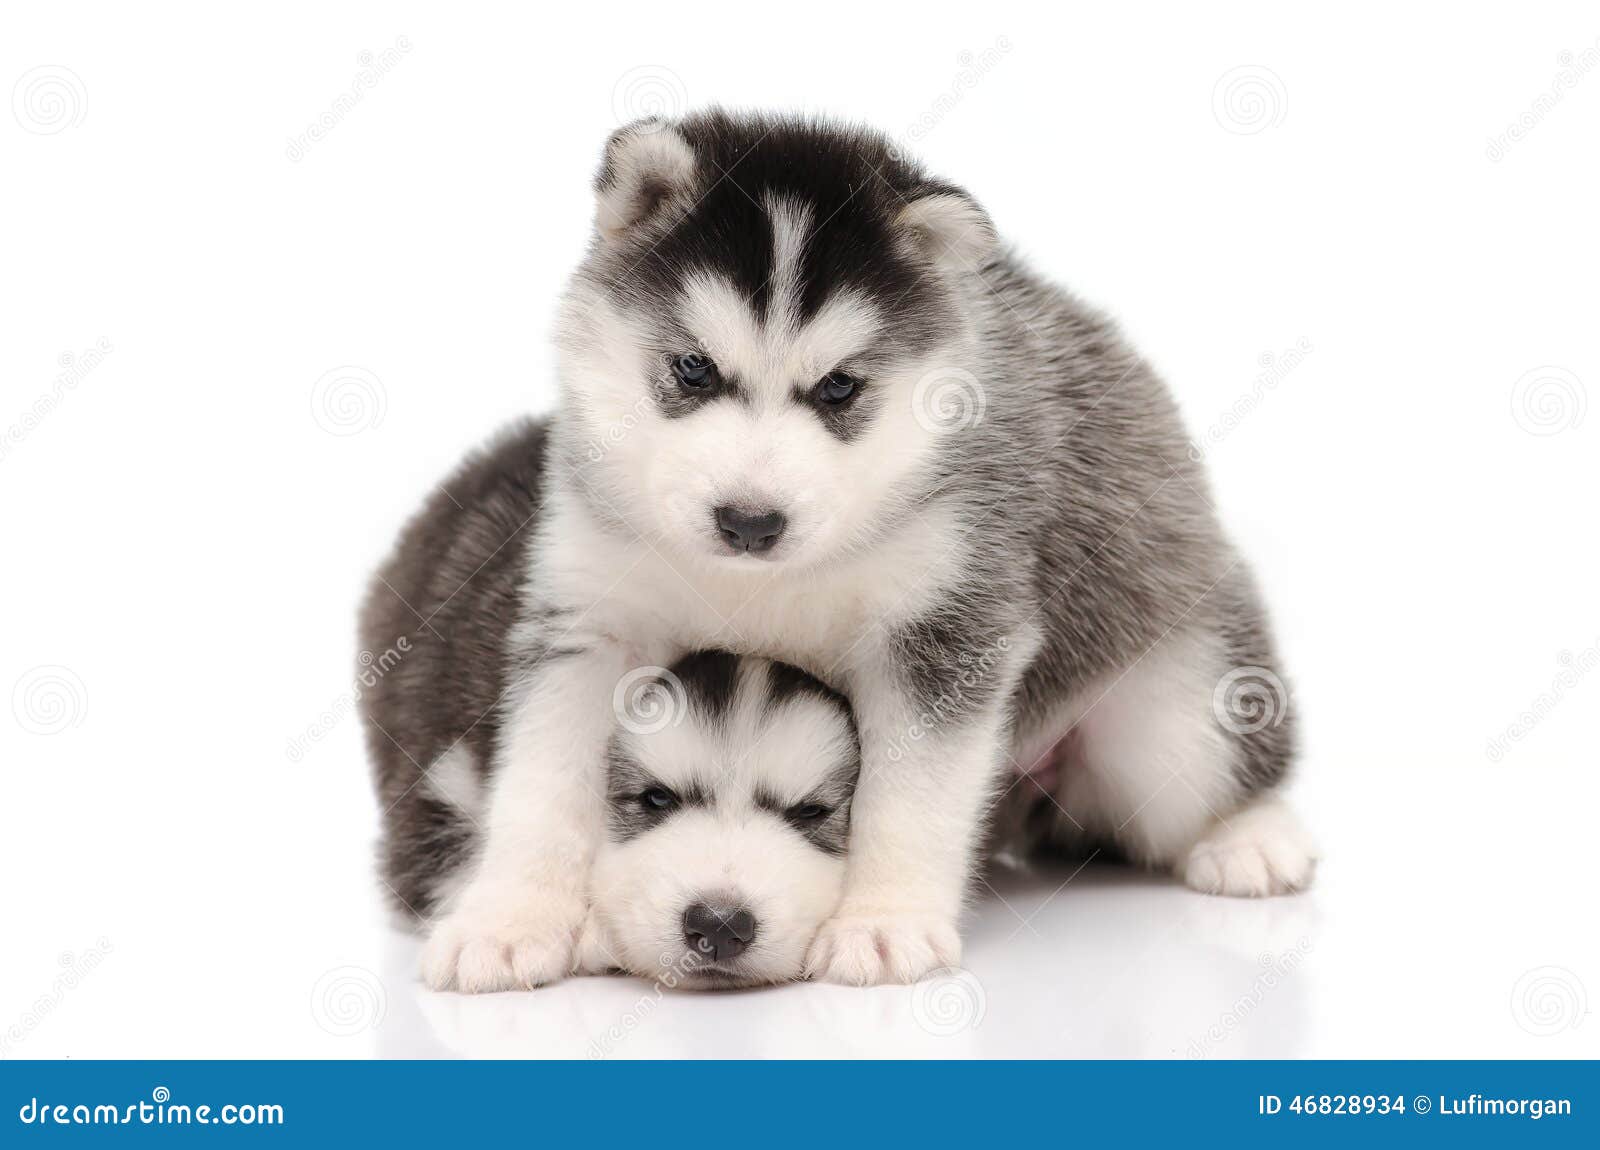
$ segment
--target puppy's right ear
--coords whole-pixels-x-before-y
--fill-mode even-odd
[[[597,231],[606,242],[616,242],[636,229],[663,219],[687,206],[696,182],[697,168],[694,151],[674,125],[657,117],[634,122],[615,132],[606,143],[603,161],[595,181]]]

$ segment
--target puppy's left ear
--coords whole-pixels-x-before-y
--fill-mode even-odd
[[[899,211],[894,222],[907,243],[950,275],[972,274],[989,262],[998,248],[998,238],[987,212],[967,193],[951,186],[936,186],[933,190],[911,201]]]
[[[694,151],[674,124],[657,117],[633,122],[613,134],[607,142],[601,167],[595,178],[596,207],[595,226],[604,241],[618,241],[638,229],[679,212],[688,201],[697,179],[697,165]]]

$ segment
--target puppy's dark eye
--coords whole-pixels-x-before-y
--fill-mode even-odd
[[[816,394],[819,401],[831,405],[839,405],[847,402],[854,397],[860,385],[857,379],[842,372],[832,372],[821,380],[817,385]]]
[[[695,353],[676,356],[672,362],[672,370],[679,383],[686,388],[700,390],[710,387],[716,382],[716,368],[714,363],[705,356]]]
[[[668,811],[678,804],[678,797],[666,788],[658,787],[653,787],[644,791],[639,797],[640,804],[648,811]]]
[[[822,804],[813,802],[798,805],[789,809],[786,813],[789,819],[796,822],[815,822],[827,816],[831,811]]]

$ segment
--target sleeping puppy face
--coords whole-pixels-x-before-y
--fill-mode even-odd
[[[650,723],[622,721],[608,750],[608,835],[595,863],[592,898],[599,948],[610,964],[678,986],[713,988],[771,983],[799,978],[811,938],[842,897],[851,802],[861,762],[856,730],[847,701],[814,678],[786,664],[714,651],[694,653],[642,686],[657,703]]]

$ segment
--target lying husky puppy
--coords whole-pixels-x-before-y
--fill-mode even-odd
[[[595,858],[570,864],[591,874],[590,920],[572,959],[574,970],[617,968],[687,986],[724,986],[774,982],[798,977],[815,931],[841,898],[851,802],[861,759],[854,724],[844,698],[786,663],[703,650],[663,667],[640,668],[614,686],[604,703],[617,711],[597,800],[606,806],[606,831]],[[514,654],[510,627],[538,511],[546,427],[532,425],[514,430],[464,465],[405,529],[395,553],[379,572],[360,623],[365,649],[388,649],[405,636],[407,653],[360,700],[383,811],[381,870],[397,908],[424,923],[447,909],[471,867],[493,816],[485,800]],[[524,960],[469,945],[435,959],[425,973],[430,984],[474,990],[500,984],[500,965]]]
[[[496,760],[485,842],[470,878],[427,942],[429,980],[484,989],[534,984],[569,971],[585,917],[589,864],[605,834],[604,785],[614,686],[633,669],[713,646],[801,665],[850,697],[860,732],[863,771],[854,803],[844,898],[814,940],[807,967],[818,976],[853,983],[908,980],[960,959],[957,919],[987,812],[1006,778],[1051,776],[1057,838],[1102,843],[1208,891],[1252,896],[1292,890],[1309,881],[1315,852],[1277,792],[1291,761],[1293,727],[1263,608],[1242,560],[1221,532],[1168,390],[1111,324],[1000,248],[988,216],[968,193],[915,167],[879,134],[806,120],[713,113],[628,126],[610,139],[596,180],[596,236],[562,303],[559,340],[562,402],[550,428],[543,514],[494,611],[516,621],[499,737],[473,749]],[[455,634],[454,642],[498,644],[499,634]],[[457,709],[449,686],[430,707]]]

